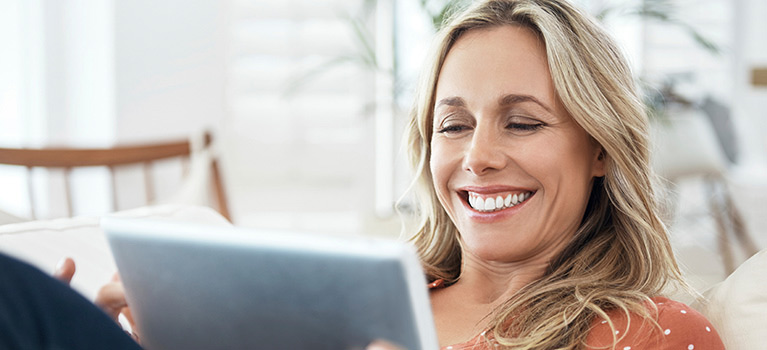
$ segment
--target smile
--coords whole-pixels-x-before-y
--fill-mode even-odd
[[[511,193],[506,195],[505,197],[501,195],[484,196],[474,192],[468,192],[468,202],[471,207],[480,212],[491,212],[513,207],[522,203],[528,199],[533,195],[533,192]]]

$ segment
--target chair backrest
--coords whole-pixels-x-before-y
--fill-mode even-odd
[[[34,200],[35,196],[31,176],[33,168],[58,168],[64,170],[66,210],[68,216],[72,216],[72,194],[69,175],[72,169],[80,167],[108,167],[111,181],[113,210],[118,210],[117,189],[115,174],[115,167],[127,165],[142,165],[144,174],[144,186],[147,202],[153,202],[155,198],[152,171],[152,163],[159,160],[178,157],[189,160],[195,150],[190,140],[178,140],[180,141],[162,142],[141,145],[119,146],[108,148],[50,148],[28,149],[0,148],[0,164],[22,166],[28,169],[28,191],[32,218],[36,219]],[[210,164],[211,185],[217,210],[230,221],[227,199],[218,163],[216,157],[211,157]],[[203,148],[208,149],[212,143],[212,137],[211,133],[205,133]]]

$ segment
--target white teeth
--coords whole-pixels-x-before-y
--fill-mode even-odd
[[[515,206],[523,202],[532,196],[532,192],[509,194],[505,199],[501,196],[486,198],[483,199],[478,193],[469,192],[469,196],[468,201],[471,207],[480,212],[489,212],[507,208]]]
[[[495,209],[495,200],[491,198],[487,198],[484,202],[484,206],[483,209],[487,211],[491,211]]]

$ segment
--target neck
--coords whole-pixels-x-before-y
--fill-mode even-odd
[[[464,256],[463,265],[460,279],[453,287],[457,289],[462,289],[465,296],[469,297],[469,301],[490,306],[498,306],[510,298],[522,288],[543,276],[548,266],[548,260],[538,260],[508,263],[501,263],[482,260],[469,254]]]

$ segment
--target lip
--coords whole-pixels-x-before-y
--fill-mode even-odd
[[[494,185],[490,186],[467,186],[461,187],[456,190],[459,192],[473,192],[481,194],[492,194],[506,192],[535,192],[535,190],[527,188],[511,186],[499,185]]]
[[[537,190],[528,188],[500,185],[492,185],[490,186],[467,186],[461,187],[456,190],[456,195],[459,196],[468,216],[475,221],[484,223],[498,221],[514,215],[525,207],[530,201],[537,194]],[[471,207],[468,202],[468,198],[469,192],[487,195],[501,193],[531,192],[532,194],[528,199],[521,203],[514,206],[500,210],[491,212],[480,212]]]

